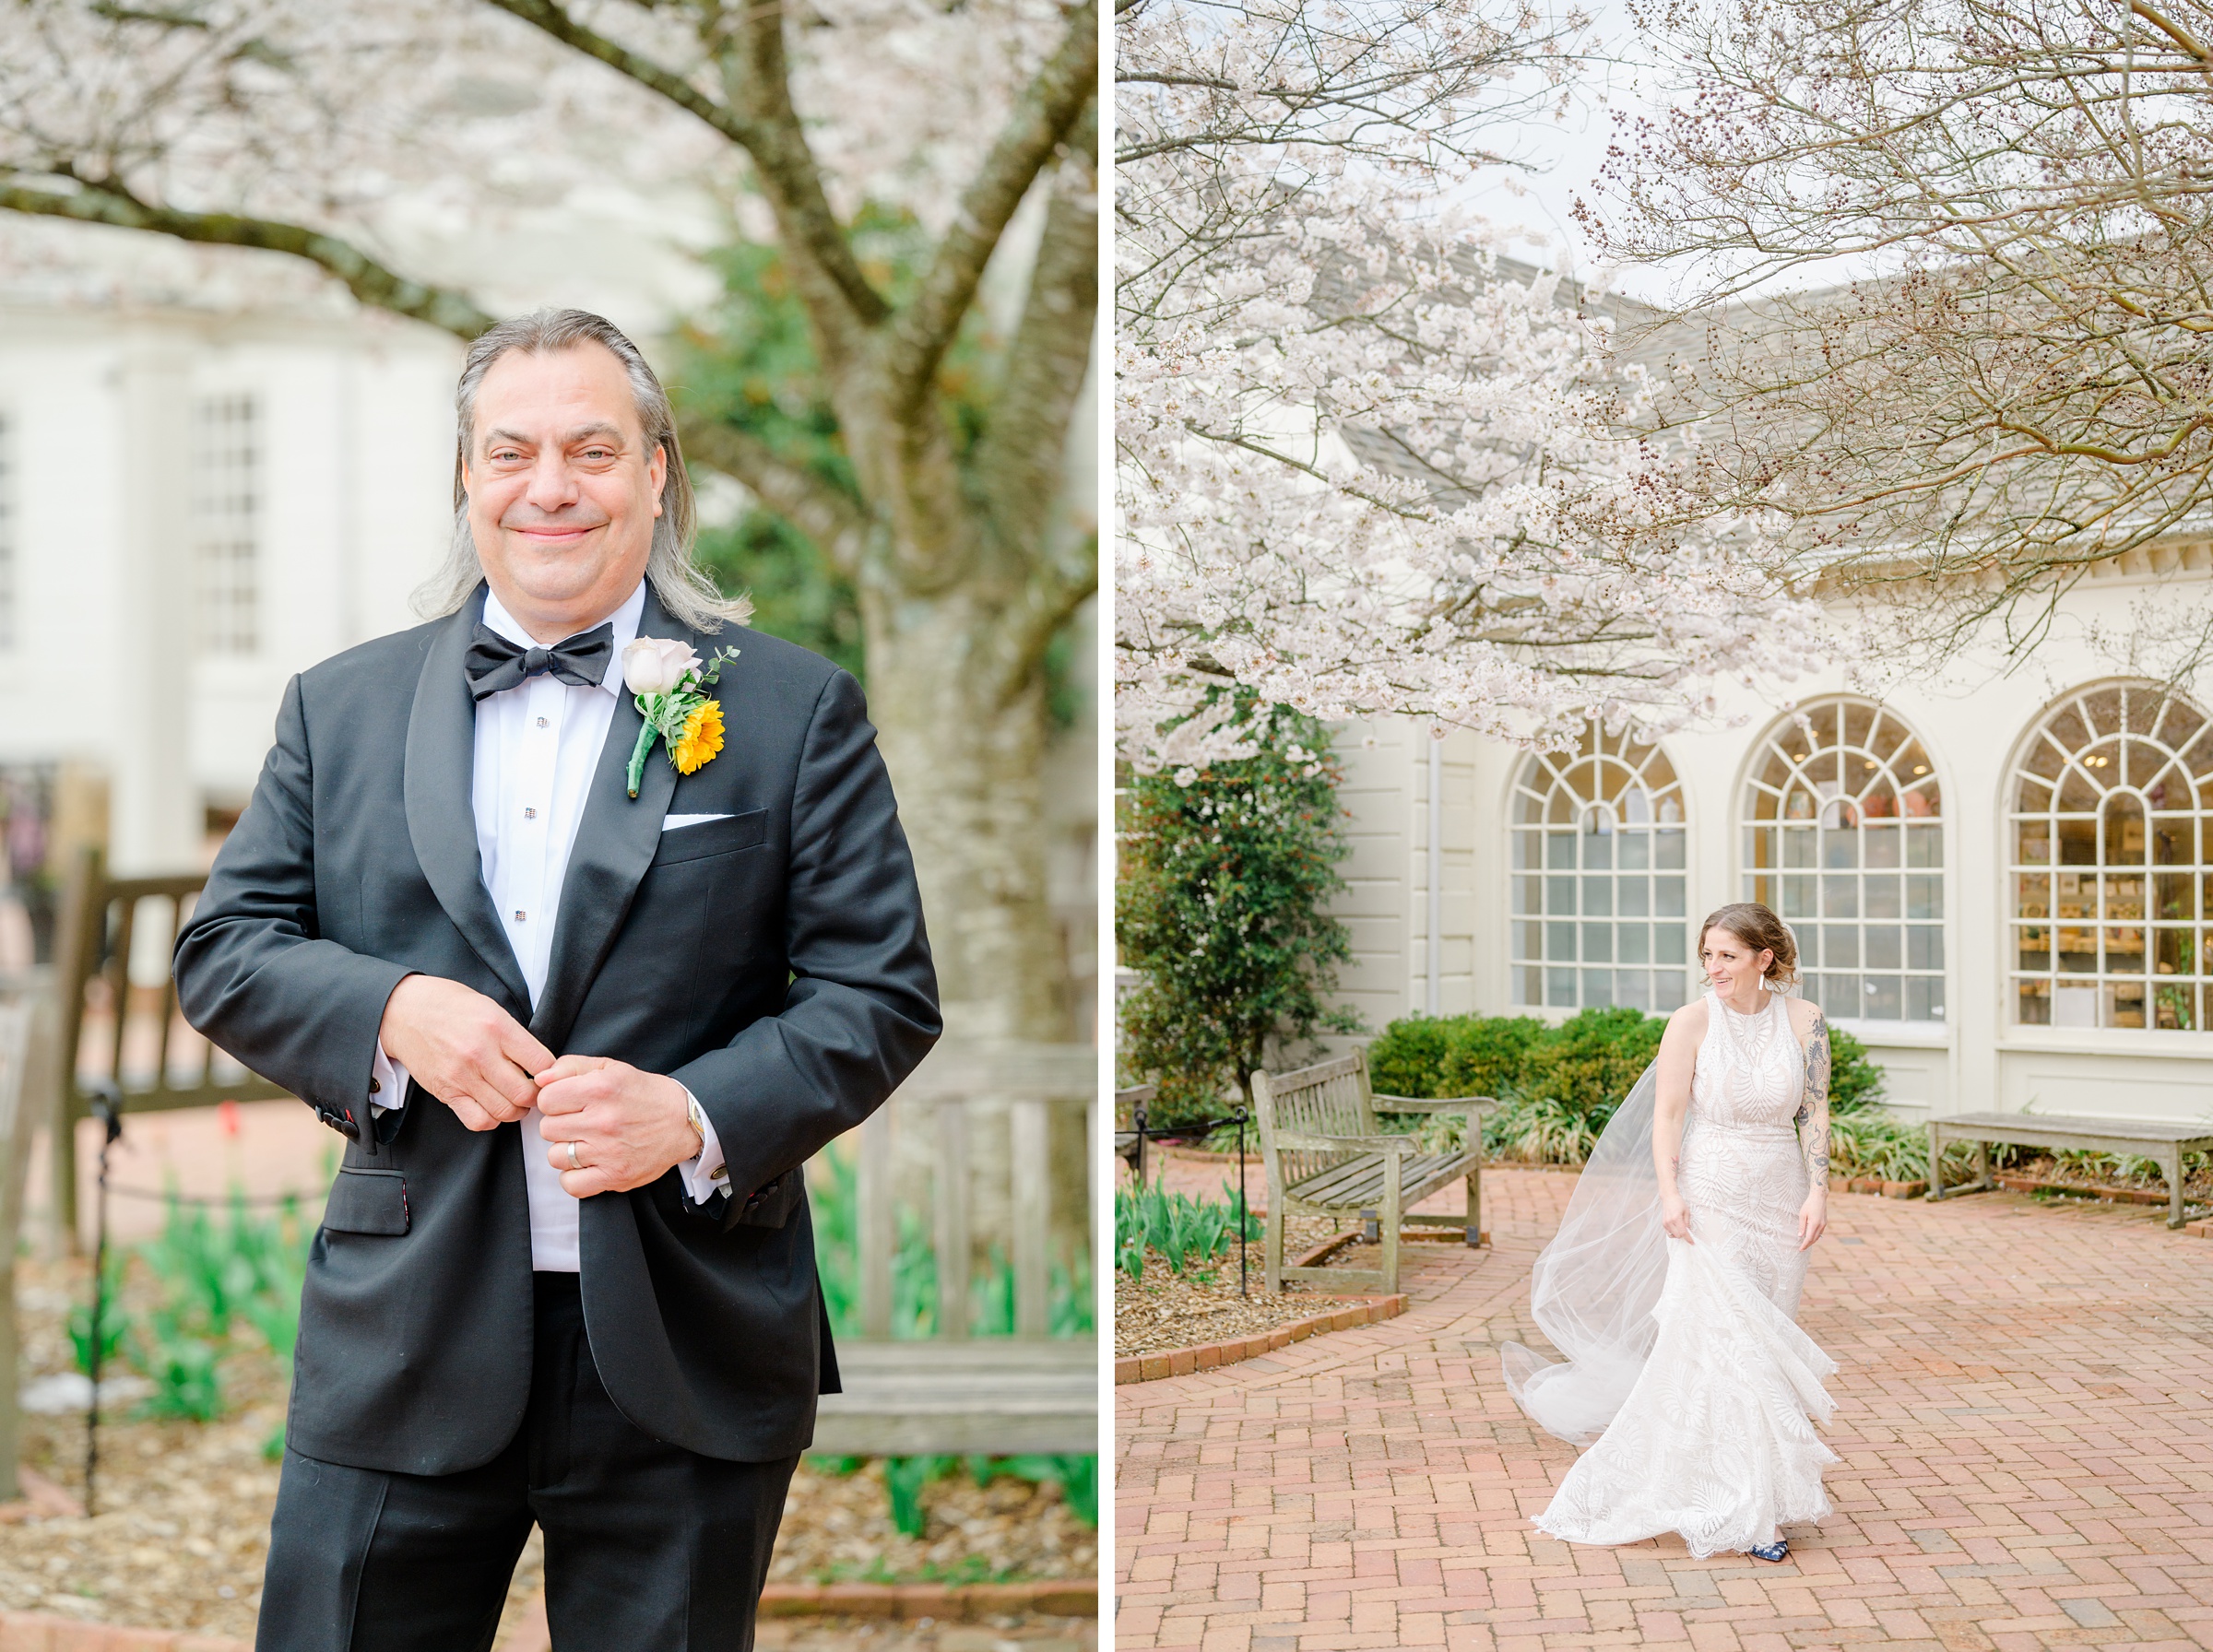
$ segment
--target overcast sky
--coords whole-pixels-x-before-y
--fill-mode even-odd
[[[1594,63],[1562,119],[1546,114],[1517,124],[1501,143],[1536,163],[1535,170],[1522,173],[1500,169],[1472,182],[1461,199],[1499,228],[1518,232],[1514,254],[1526,257],[1548,248],[1556,259],[1564,253],[1572,272],[1587,277],[1599,268],[1595,254],[1571,215],[1577,195],[1588,197],[1615,132],[1617,113],[1631,121],[1666,107],[1658,72],[1630,25],[1621,0],[1604,0],[1591,7],[1596,18],[1593,33],[1608,62]],[[1613,286],[1627,294],[1661,302],[1666,300],[1674,272],[1641,268],[1617,272]]]

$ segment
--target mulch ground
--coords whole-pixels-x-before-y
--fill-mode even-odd
[[[216,1422],[164,1422],[102,1416],[96,1514],[0,1525],[0,1607],[69,1613],[92,1621],[252,1637],[278,1472],[263,1450],[283,1420],[285,1376],[265,1347],[237,1351],[220,1367],[227,1410]],[[803,1465],[794,1482],[771,1568],[774,1582],[1088,1577],[1097,1573],[1096,1532],[1079,1525],[1056,1488],[1002,1478],[980,1489],[963,1472],[924,1488],[925,1533],[909,1539],[892,1528],[880,1463],[843,1477]],[[65,1315],[88,1294],[89,1265],[25,1260],[17,1265],[23,1383],[73,1367]],[[80,1414],[24,1416],[20,1460],[80,1499],[84,1489],[85,1418]],[[543,1581],[536,1535],[518,1566],[510,1600],[519,1606]],[[125,1311],[144,1310],[149,1287],[136,1278],[125,1292]]]
[[[1307,1281],[1289,1281],[1282,1293],[1272,1296],[1265,1291],[1262,1245],[1256,1240],[1246,1245],[1249,1293],[1240,1295],[1238,1256],[1236,1247],[1178,1275],[1159,1252],[1148,1249],[1142,1280],[1134,1280],[1118,1269],[1116,1275],[1115,1354],[1122,1358],[1244,1338],[1324,1312],[1329,1305],[1326,1290]],[[1341,1232],[1338,1222],[1324,1217],[1293,1216],[1286,1230],[1286,1258],[1296,1257]],[[1354,1241],[1320,1264],[1331,1268],[1376,1268],[1379,1247]]]
[[[2051,1155],[2040,1154],[1998,1170],[1997,1174],[2055,1184],[2093,1196],[2119,1189],[2155,1193],[2164,1201],[2169,1192],[2163,1176],[2147,1174],[2131,1176],[2085,1177],[2071,1169],[2065,1169]],[[2213,1205],[2213,1164],[2205,1168],[2184,1172],[2183,1195],[2186,1206]]]

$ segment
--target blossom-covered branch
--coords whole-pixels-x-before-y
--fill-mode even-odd
[[[1455,3],[1406,11],[1266,0],[1228,7],[1147,1],[1123,20],[1118,382],[1118,712],[1123,752],[1141,767],[1185,769],[1245,752],[1244,736],[1209,688],[1240,683],[1272,702],[1332,720],[1395,712],[1527,744],[1568,739],[1590,714],[1658,733],[1711,710],[1716,678],[1789,679],[1820,654],[1818,615],[1776,578],[1774,549],[1740,524],[1702,521],[1686,507],[1684,477],[1697,456],[1683,438],[1650,444],[1651,375],[1612,348],[1627,307],[1497,255],[1479,225],[1455,222],[1440,201],[1458,168],[1489,155],[1482,115],[1521,111],[1556,86],[1577,18],[1555,27]]]

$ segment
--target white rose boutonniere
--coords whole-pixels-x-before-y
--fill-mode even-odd
[[[644,720],[627,771],[628,796],[637,797],[645,761],[657,738],[666,738],[670,763],[686,776],[713,760],[723,748],[725,732],[720,702],[704,691],[716,684],[722,666],[740,655],[736,648],[722,649],[704,664],[691,645],[679,640],[640,636],[625,647],[621,658],[624,680]]]

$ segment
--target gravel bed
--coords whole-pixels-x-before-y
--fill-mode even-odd
[[[210,1424],[102,1417],[97,1513],[0,1525],[0,1608],[63,1612],[94,1621],[252,1638],[278,1472],[263,1449],[283,1419],[284,1376],[266,1349],[243,1348],[220,1368],[227,1413]],[[1089,1577],[1097,1572],[1097,1534],[1076,1522],[1057,1488],[1001,1478],[980,1489],[963,1472],[924,1488],[925,1534],[908,1539],[892,1528],[880,1465],[843,1477],[803,1465],[793,1483],[772,1565],[772,1579],[793,1582],[889,1575],[898,1580]],[[89,1265],[24,1260],[17,1265],[23,1381],[72,1368],[65,1316],[88,1292]],[[21,1460],[79,1497],[84,1488],[84,1416],[24,1416]],[[511,1606],[525,1602],[541,1582],[539,1540],[534,1533],[511,1588]],[[124,1290],[125,1311],[143,1311],[153,1292],[136,1268]]]

